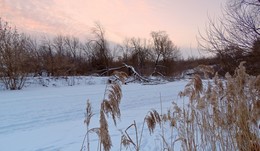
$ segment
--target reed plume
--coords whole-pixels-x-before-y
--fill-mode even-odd
[[[113,119],[115,125],[116,127],[116,121],[117,117],[119,120],[121,115],[120,111],[120,107],[119,107],[121,100],[122,96],[121,83],[124,84],[127,77],[127,74],[123,72],[114,72],[114,73],[112,76],[116,77],[116,80],[113,81],[108,83],[106,87],[103,100],[101,104],[100,113],[100,125],[99,129],[100,133],[100,143],[102,144],[103,148],[105,151],[109,151],[110,150],[112,146],[112,142],[110,137],[106,115],[108,118],[110,114],[111,115]]]

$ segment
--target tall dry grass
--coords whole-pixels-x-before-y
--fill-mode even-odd
[[[86,124],[87,131],[84,137],[83,142],[81,148],[81,150],[79,151],[82,151],[83,150],[85,146],[84,145],[86,139],[87,145],[87,150],[90,151],[89,135],[89,126],[92,116],[94,115],[92,111],[92,107],[90,101],[88,100],[87,99],[86,110],[84,123]]]
[[[234,75],[232,77],[228,72],[226,75],[226,79],[220,79],[217,74],[211,82],[210,79],[204,87],[202,81],[198,75],[195,75],[191,81],[180,94],[181,97],[188,97],[189,99],[187,106],[184,106],[179,112],[178,125],[178,132],[179,136],[182,141],[182,149],[190,151],[195,150],[229,150],[252,151],[260,150],[260,136],[258,122],[260,119],[260,83],[260,76],[257,77],[248,75],[245,68],[242,62],[236,70]]]
[[[159,125],[162,145],[161,150],[173,151],[177,142],[181,143],[181,150],[188,151],[204,150],[221,151],[239,150],[240,151],[260,151],[260,145],[260,76],[251,76],[247,74],[242,62],[235,72],[234,76],[227,73],[224,79],[219,78],[217,72],[212,80],[202,80],[199,75],[195,75],[179,95],[183,100],[183,105],[181,106],[174,102],[171,108],[164,114],[154,110],[149,111],[145,117],[141,131],[138,131],[137,126],[135,121],[122,133],[120,151],[123,145],[127,151],[132,145],[135,151],[140,151],[143,137],[144,126],[147,126],[150,133],[152,135],[157,125]],[[100,146],[103,145],[103,150],[109,151],[112,144],[109,133],[107,121],[108,115],[111,115],[116,126],[116,119],[120,117],[120,110],[119,105],[122,93],[117,81],[107,86],[103,101],[101,104],[100,115],[100,127],[92,130],[99,134]],[[199,67],[207,74],[213,74],[212,70],[208,67],[204,66]],[[133,128],[135,132],[135,139],[128,134],[128,130]],[[164,135],[165,131],[170,132],[170,138]],[[167,121],[169,124],[168,129],[165,129]],[[120,77],[119,74],[116,79]]]
[[[87,131],[82,144],[81,150],[85,149],[84,143],[85,145],[85,140],[87,137],[87,147],[88,151],[90,150],[89,147],[89,133],[93,132],[97,134],[99,138],[99,143],[98,148],[100,151],[103,149],[104,151],[108,151],[111,149],[112,145],[112,141],[109,132],[109,127],[107,119],[110,115],[113,119],[114,123],[114,125],[118,124],[116,123],[117,119],[121,117],[120,108],[119,106],[121,101],[122,95],[121,84],[125,84],[125,79],[127,78],[127,74],[123,72],[114,72],[108,81],[105,90],[102,102],[101,103],[99,115],[99,127],[95,128],[89,129],[89,125],[92,115],[93,117],[92,109],[91,105],[89,101],[87,103],[85,119],[84,123],[85,123],[87,127]]]
[[[170,123],[170,129],[171,135],[170,139],[165,138],[162,130],[160,135],[163,143],[162,150],[172,151],[176,142],[181,142],[181,150],[188,151],[204,150],[223,151],[235,150],[244,151],[260,151],[260,131],[259,127],[260,119],[260,76],[251,76],[247,74],[242,62],[239,67],[235,70],[235,74],[231,76],[228,72],[224,79],[219,78],[217,72],[212,80],[205,81],[198,75],[194,75],[190,82],[185,87],[185,88],[179,95],[183,100],[183,105],[181,106],[174,102],[172,108],[165,114],[160,114],[155,110],[151,110],[145,118],[146,124],[151,134],[154,133],[155,126],[159,125],[163,131],[164,126],[162,125],[166,122]],[[206,77],[214,72],[209,67],[205,66],[198,66],[204,72]],[[177,137],[173,137],[173,133],[177,133]]]

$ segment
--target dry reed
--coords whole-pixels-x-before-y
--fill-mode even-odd
[[[89,130],[88,125],[89,127],[90,120],[93,115],[92,113],[92,109],[90,104],[89,101],[87,102],[86,115],[84,122],[87,126],[87,132],[85,136],[86,137],[87,135],[88,149],[89,151],[89,144],[88,133],[90,132],[94,132],[98,135],[99,139],[99,146],[100,151],[102,150],[102,146],[104,151],[110,151],[112,146],[112,141],[109,132],[109,130],[107,118],[110,116],[112,116],[115,125],[116,127],[116,121],[118,117],[119,119],[121,115],[119,106],[121,101],[122,95],[121,84],[124,84],[127,77],[127,74],[123,72],[113,72],[115,73],[111,76],[113,77],[117,77],[112,82],[110,78],[108,83],[107,83],[105,91],[103,101],[101,102],[100,113],[99,111],[100,117],[99,122],[100,126],[97,128],[93,128]],[[84,139],[81,150],[83,149],[85,138]]]
[[[137,126],[135,122],[128,127],[122,135],[121,139],[121,143],[127,150],[133,144],[135,151],[139,151],[141,143],[144,126],[146,122],[150,134],[154,133],[155,128],[158,123],[162,131],[161,138],[163,143],[162,150],[174,150],[174,145],[177,141],[181,143],[181,150],[193,151],[198,150],[214,150],[212,151],[223,150],[256,151],[260,150],[260,79],[260,75],[256,77],[248,75],[242,62],[233,75],[226,74],[225,79],[220,79],[216,72],[214,79],[203,82],[199,75],[195,75],[192,79],[179,94],[179,97],[188,98],[188,100],[185,99],[182,107],[173,102],[172,108],[165,114],[160,114],[155,110],[150,110],[144,119],[141,135],[138,133]],[[107,121],[105,115],[111,115],[116,126],[116,119],[121,117],[119,105],[122,96],[120,83],[113,81],[106,89],[104,98],[101,104],[100,115],[100,128],[94,131],[99,135],[100,141],[105,151],[111,150],[112,143],[109,134]],[[165,122],[169,122],[169,126],[171,129],[171,135],[170,139],[165,139],[163,128]],[[204,73],[214,73],[208,66],[199,66]],[[127,132],[130,128],[134,128],[136,138],[132,139]],[[126,76],[116,71],[115,76],[117,80]],[[173,137],[173,130],[176,130],[177,137]],[[123,80],[119,80],[123,84]]]
[[[180,93],[180,97],[189,97],[188,107],[184,107],[182,110],[181,118],[178,122],[180,126],[178,132],[181,139],[182,137],[182,148],[185,150],[238,150],[242,151],[251,150],[260,150],[260,138],[259,129],[257,123],[260,119],[259,118],[260,105],[259,100],[260,96],[258,84],[259,75],[258,77],[251,76],[247,74],[242,62],[235,72],[235,73],[232,77],[228,72],[226,75],[226,80],[220,79],[216,73],[213,81],[209,81],[205,89],[203,89],[203,86],[199,76],[195,75],[191,82],[187,84],[183,92]]]

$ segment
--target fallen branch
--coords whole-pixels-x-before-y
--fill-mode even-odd
[[[128,65],[124,63],[124,66],[129,69],[133,72],[133,75],[135,78],[133,81],[137,79],[138,79],[143,82],[150,82],[150,80],[143,77],[137,72],[133,66]]]
[[[106,74],[111,71],[119,70],[125,67],[126,66],[119,66],[121,67],[110,68],[106,69],[102,69],[105,70],[99,75],[102,76]]]

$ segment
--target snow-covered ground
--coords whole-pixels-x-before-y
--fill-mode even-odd
[[[95,114],[92,119],[90,124],[90,128],[99,127],[99,115],[100,103],[103,97],[106,84],[106,78],[99,78],[87,77],[89,78],[75,79],[73,84],[63,84],[58,80],[55,82],[48,80],[43,80],[41,84],[46,86],[38,86],[39,78],[37,82],[31,80],[31,84],[22,90],[14,91],[0,90],[0,151],[50,151],[54,150],[65,151],[71,151],[80,150],[84,136],[86,132],[86,127],[84,124],[84,116],[87,99],[92,103],[93,110]],[[120,150],[121,131],[124,131],[128,126],[132,124],[135,120],[140,132],[144,118],[148,111],[152,109],[156,109],[160,112],[160,101],[161,99],[164,112],[171,107],[171,103],[177,100],[179,91],[183,90],[187,80],[181,80],[164,84],[152,85],[132,84],[122,85],[123,97],[120,107],[121,111],[121,119],[116,128],[111,120],[109,123],[109,129],[112,140],[113,146],[111,150],[115,151]],[[161,150],[160,132],[150,135],[147,127],[145,127],[141,147],[141,151]],[[95,133],[90,133],[90,146],[91,150],[97,150],[98,138]],[[158,127],[155,131],[160,131]]]

